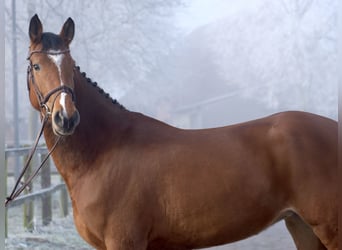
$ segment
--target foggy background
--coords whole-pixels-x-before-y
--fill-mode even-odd
[[[71,54],[83,71],[128,109],[141,112],[160,119],[182,128],[192,128],[220,126],[252,119],[283,110],[304,110],[337,119],[337,27],[337,0],[284,0],[278,1],[258,0],[240,1],[214,0],[153,0],[131,1],[124,0],[110,1],[67,0],[51,1],[16,1],[16,37],[13,37],[13,24],[12,1],[6,0],[6,98],[7,144],[13,143],[15,130],[13,124],[16,114],[19,121],[19,141],[29,141],[29,115],[39,117],[29,104],[26,87],[26,60],[29,42],[28,33],[29,19],[37,12],[42,21],[44,30],[58,33],[68,16],[72,17],[76,26],[75,38],[71,45]],[[17,44],[17,67],[13,70],[13,38]],[[18,92],[18,112],[14,112],[14,95]],[[16,72],[17,83],[13,82],[13,72]],[[18,84],[17,91],[12,88]]]
[[[27,94],[26,83],[27,54],[29,45],[28,28],[30,18],[37,12],[43,24],[44,31],[58,33],[67,18],[72,17],[76,25],[75,36],[71,46],[71,54],[83,71],[129,110],[141,112],[181,128],[199,128],[221,126],[254,119],[284,110],[302,110],[337,119],[338,102],[337,65],[337,0],[242,0],[238,1],[228,0],[117,0],[113,1],[67,0],[46,1],[42,0],[5,0],[6,35],[5,40],[6,90],[6,143],[9,147],[30,143],[38,122],[38,113],[30,106]]]

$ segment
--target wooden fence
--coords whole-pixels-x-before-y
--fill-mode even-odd
[[[52,212],[52,194],[60,190],[59,200],[61,213],[62,216],[68,216],[68,204],[69,198],[64,183],[58,175],[54,166],[50,160],[45,163],[33,184],[32,182],[24,193],[8,205],[7,210],[17,206],[23,206],[23,226],[27,231],[31,231],[35,228],[33,223],[36,211],[34,208],[34,201],[41,200],[41,215],[43,225],[48,225],[52,220],[53,213]],[[13,149],[13,148],[5,150],[5,162],[7,173],[7,179],[12,178],[11,184],[15,181],[15,173],[13,164],[9,164],[11,159],[19,158],[23,167],[31,148],[27,147],[23,147],[21,148]],[[24,180],[29,177],[30,173],[32,173],[38,164],[34,164],[45,158],[48,152],[47,148],[42,146],[37,148],[35,159],[24,176]],[[52,183],[52,176],[58,179],[58,183]],[[13,187],[14,184],[12,185],[6,185],[9,189],[8,193]],[[6,217],[6,237],[7,235],[7,215]],[[40,184],[36,182],[40,177]]]

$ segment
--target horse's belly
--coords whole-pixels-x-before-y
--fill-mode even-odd
[[[157,192],[159,198],[161,219],[157,222],[163,225],[166,233],[165,237],[174,242],[194,248],[200,248],[237,241],[259,232],[274,222],[286,205],[286,196],[282,195],[285,191],[272,177],[272,165],[267,158],[263,157],[245,161],[232,156],[230,162],[223,153],[218,157],[198,157],[193,165],[185,167],[186,163],[177,165],[172,171],[166,172]],[[223,160],[224,159],[231,164],[222,164]],[[237,165],[240,161],[244,162]]]
[[[192,246],[190,248],[200,248],[227,243],[243,239],[258,233],[274,222],[279,215],[282,209],[280,204],[276,204],[269,199],[258,197],[239,196],[233,195],[229,200],[229,196],[225,199],[219,199],[213,195],[207,201],[203,199],[199,201],[189,198],[188,202],[180,203],[176,206],[170,209],[166,224],[169,228],[166,238],[170,238],[170,242],[176,242],[182,245]]]

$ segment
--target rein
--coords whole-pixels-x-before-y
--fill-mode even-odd
[[[70,87],[63,85],[56,88],[50,91],[44,96],[40,91],[35,81],[34,76],[32,72],[33,65],[30,59],[33,54],[38,53],[42,53],[52,55],[64,54],[69,52],[69,49],[58,52],[41,51],[35,50],[36,51],[31,51],[27,59],[30,63],[27,70],[27,81],[28,91],[30,91],[30,79],[35,92],[38,99],[39,103],[41,109],[42,123],[40,130],[33,145],[23,168],[20,174],[10,195],[6,198],[5,203],[6,208],[10,202],[16,198],[28,187],[32,180],[36,177],[40,170],[44,165],[51,155],[58,144],[62,136],[58,136],[56,141],[49,152],[35,171],[25,182],[22,182],[22,179],[28,168],[31,162],[32,158],[35,153],[40,139],[43,133],[45,127],[51,115],[57,96],[62,93],[69,93],[72,97],[72,101],[75,102],[75,95],[74,91]],[[47,103],[51,96],[57,93],[57,94],[53,101],[51,111],[47,104]]]
[[[61,136],[58,136],[56,142],[38,167],[35,171],[26,181],[27,182],[22,182],[22,179],[28,168],[31,162],[33,156],[37,148],[38,144],[43,132],[45,126],[49,118],[50,114],[51,113],[47,113],[44,116],[40,131],[39,132],[29,154],[25,164],[20,174],[10,195],[6,198],[5,203],[6,208],[7,206],[10,202],[16,198],[28,187],[31,182],[37,175],[40,170],[44,165],[54,150],[61,138]],[[21,184],[20,188],[19,184]]]

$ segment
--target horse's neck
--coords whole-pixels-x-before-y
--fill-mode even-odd
[[[53,153],[53,158],[56,166],[64,177],[69,176],[73,172],[83,172],[92,168],[100,152],[105,152],[109,147],[112,149],[118,145],[121,137],[130,125],[130,119],[134,114],[125,110],[118,104],[113,104],[112,100],[103,94],[98,87],[92,86],[80,72],[76,71],[75,82],[76,105],[80,115],[80,123],[73,134],[69,136],[63,137]],[[52,131],[51,127],[47,126],[44,132],[45,137],[48,147],[51,148],[57,138]]]

